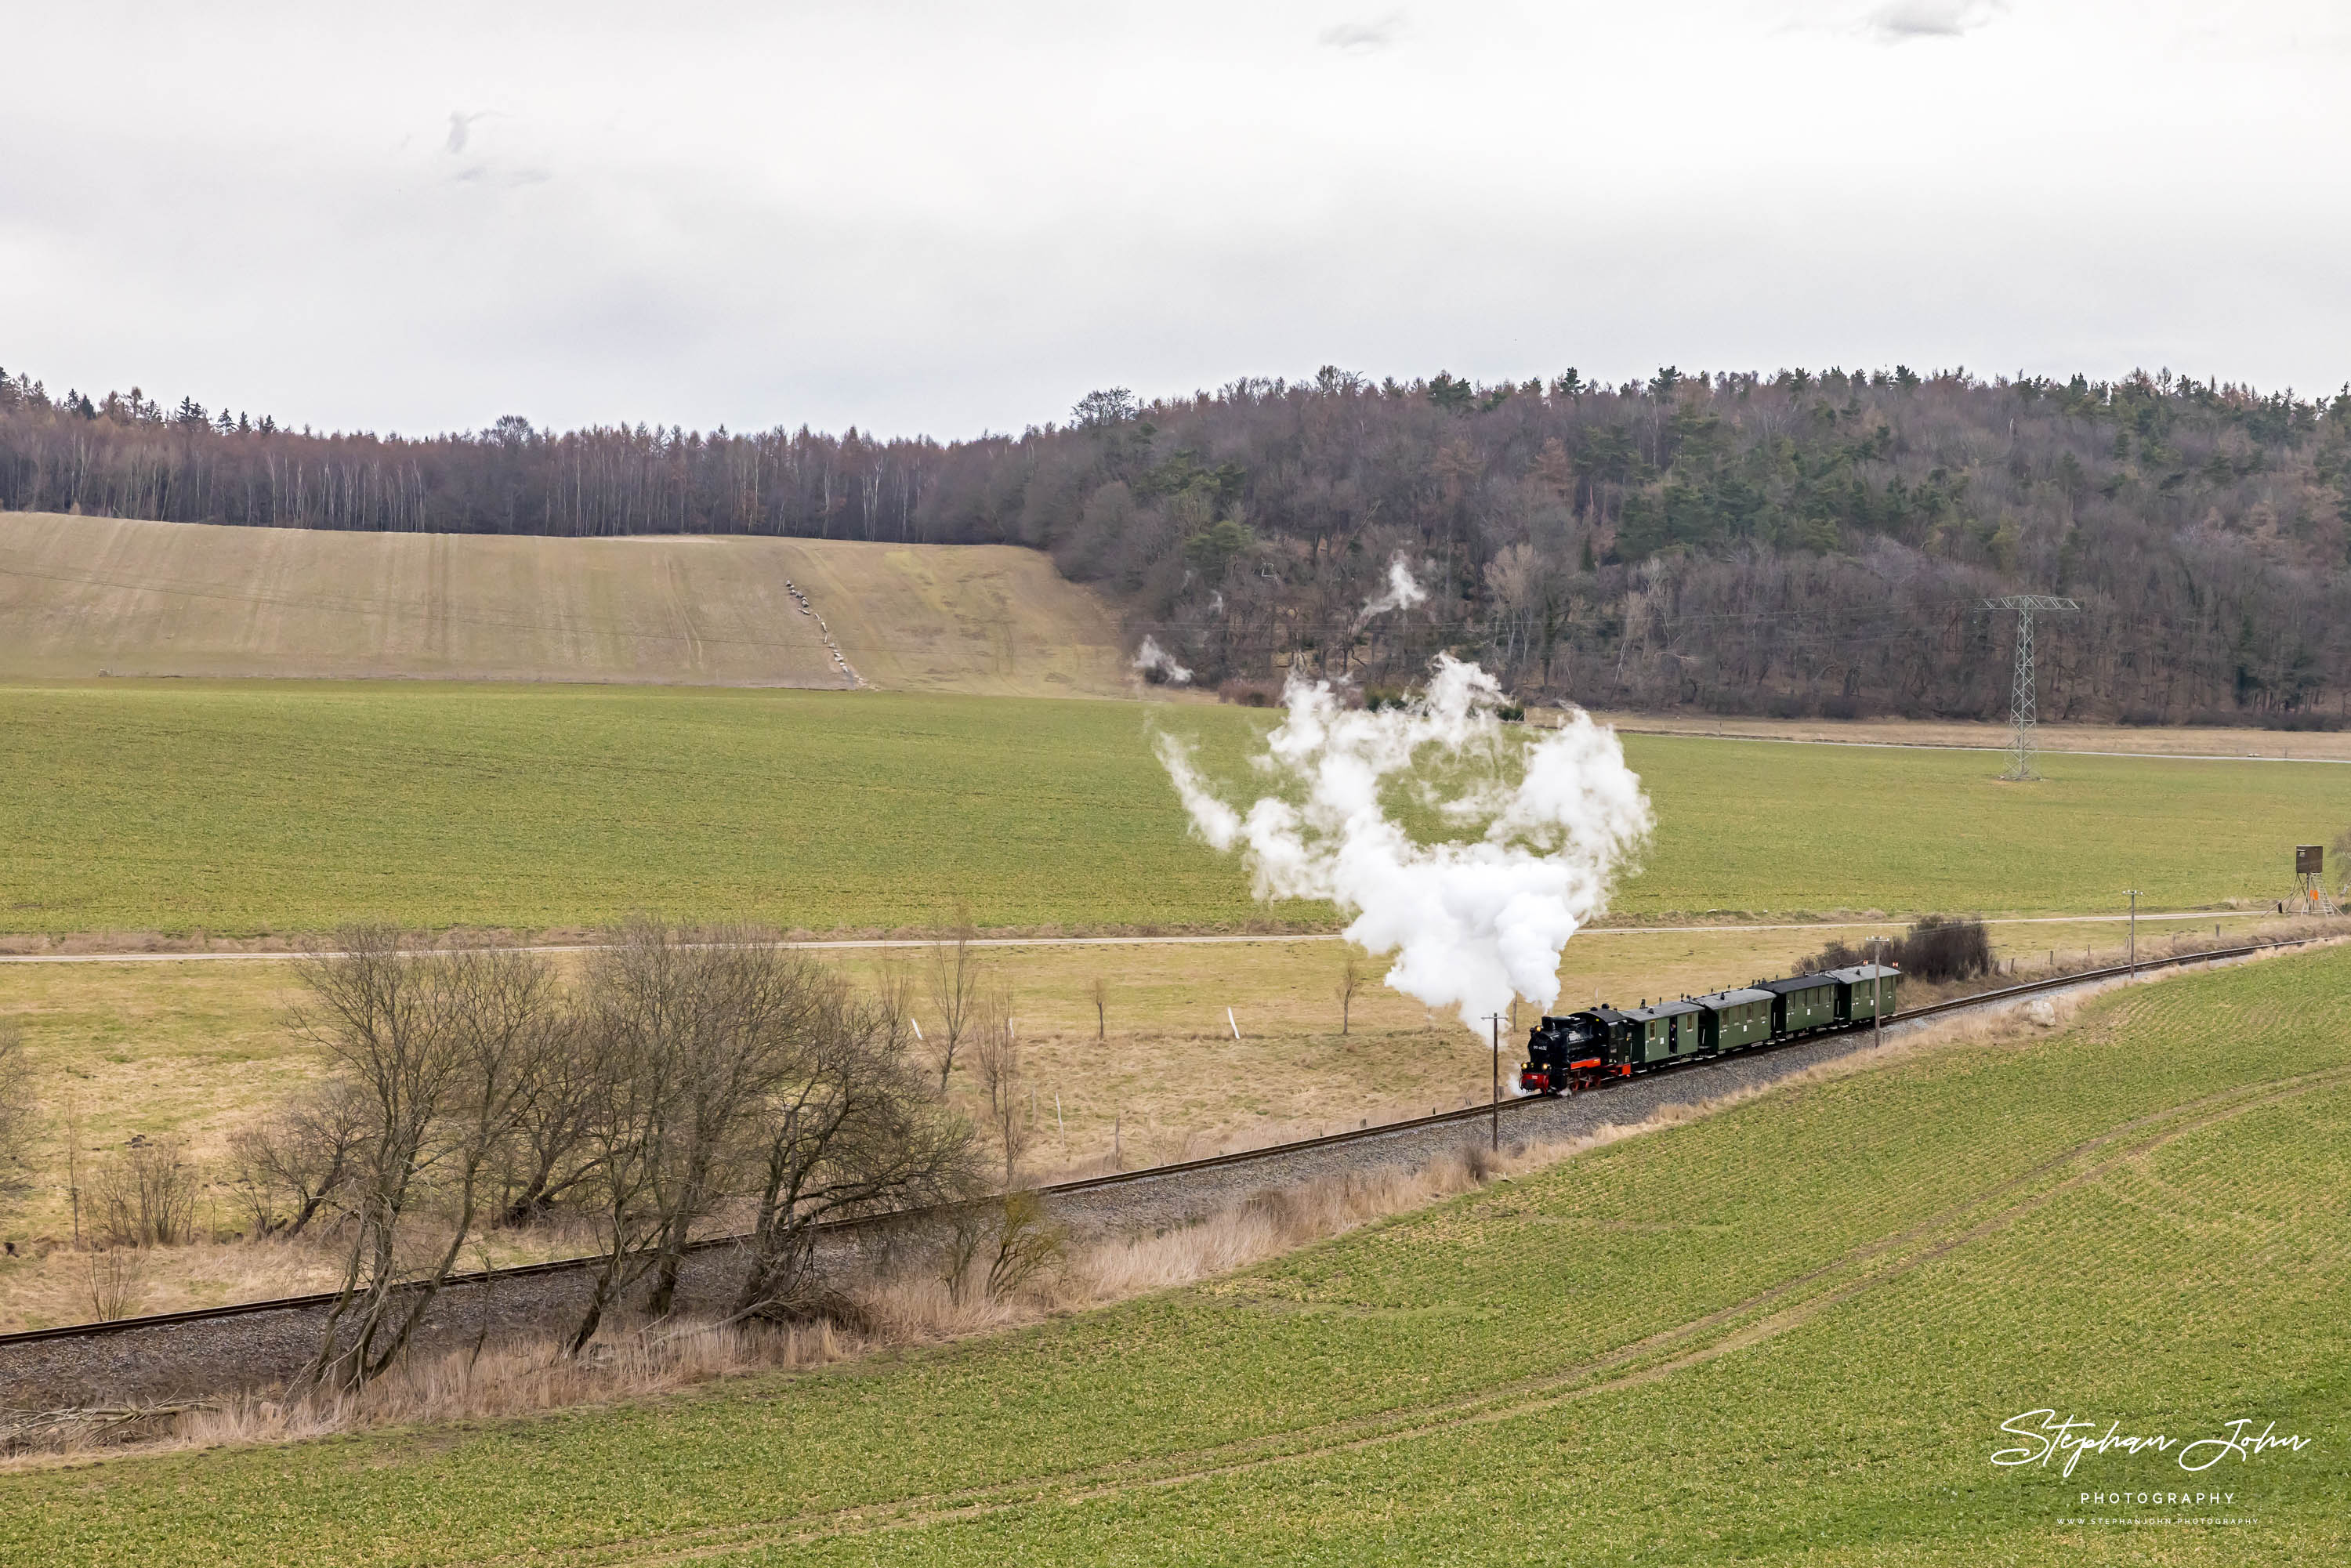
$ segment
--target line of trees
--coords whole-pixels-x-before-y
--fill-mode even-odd
[[[298,967],[307,997],[297,1023],[330,1065],[326,1081],[241,1139],[238,1178],[259,1231],[287,1235],[316,1227],[334,1235],[343,1273],[304,1384],[331,1390],[360,1387],[393,1364],[465,1256],[491,1227],[523,1224],[560,1206],[600,1237],[587,1302],[569,1338],[576,1354],[624,1299],[656,1319],[675,1310],[689,1248],[724,1217],[744,1229],[732,1315],[787,1322],[822,1315],[829,1304],[814,1266],[818,1228],[831,1219],[975,1198],[983,1189],[975,1129],[947,1107],[913,1048],[902,991],[858,992],[832,971],[760,933],[687,931],[639,921],[566,988],[547,956],[504,947],[431,945],[386,927],[351,927]]]
[[[2080,598],[2086,613],[2046,627],[2041,643],[2044,716],[2321,723],[2351,712],[2351,388],[2325,401],[2144,371],[2113,382],[1892,371],[1657,375],[1609,387],[1569,371],[1548,381],[1479,386],[1452,376],[1378,383],[1329,366],[1307,382],[1243,378],[1214,392],[1144,403],[1117,388],[1087,394],[1065,423],[965,442],[617,426],[552,434],[509,416],[485,432],[414,438],[287,431],[273,421],[129,394],[52,396],[29,376],[0,377],[0,507],[257,525],[563,534],[690,531],[1033,546],[1127,605],[1135,628],[1206,680],[1268,679],[1292,664],[1400,681],[1441,646],[1480,656],[1526,695],[1653,708],[1983,716],[2005,708],[2011,628],[1980,601],[2020,589]],[[1424,605],[1359,626],[1357,612],[1400,554],[1430,590]]]

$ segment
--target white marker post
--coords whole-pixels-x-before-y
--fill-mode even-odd
[[[1228,1023],[1232,1029],[1233,1037],[1237,1042],[1241,1040],[1236,1020],[1235,1020],[1232,1009],[1228,1007]]]

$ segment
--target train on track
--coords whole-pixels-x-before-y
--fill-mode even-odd
[[[1603,1005],[1563,1016],[1545,1016],[1531,1029],[1519,1082],[1523,1094],[1567,1095],[1597,1087],[1606,1081],[1737,1052],[1894,1016],[1900,971],[1889,966],[1866,965],[1759,982],[1753,986],[1623,1009]]]

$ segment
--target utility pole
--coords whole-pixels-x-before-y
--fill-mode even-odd
[[[2130,902],[2130,912],[2128,950],[2129,975],[2127,983],[2135,984],[2136,977],[2136,899],[2141,894],[2138,889],[2126,890]]]
[[[2048,595],[2022,594],[1984,600],[1984,608],[2015,611],[2019,618],[2011,698],[2014,762],[2003,778],[2017,781],[2032,780],[2032,759],[2037,718],[2032,619],[2036,612],[2069,612],[2080,610],[2077,601]]]
[[[1886,937],[1876,937],[1877,955],[1876,967],[1878,972],[1874,976],[1874,1028],[1873,1049],[1881,1049],[1883,1041],[1884,981],[1885,958],[1887,955]]]
[[[1491,1135],[1491,1148],[1499,1153],[1499,1035],[1502,1014],[1499,1013],[1489,1016],[1492,1026],[1492,1098],[1490,1103]]]

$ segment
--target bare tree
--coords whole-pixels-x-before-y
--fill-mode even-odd
[[[971,1128],[939,1102],[910,1054],[904,1009],[890,995],[860,998],[836,981],[793,1045],[790,1066],[761,1109],[758,1206],[748,1246],[749,1264],[737,1309],[740,1314],[786,1319],[811,1316],[823,1306],[810,1286],[817,1227],[829,1219],[968,1197],[976,1186],[971,1167]]]
[[[1356,953],[1350,947],[1345,957],[1336,994],[1343,1005],[1343,1038],[1350,1033],[1352,1001],[1367,979]]]
[[[551,1018],[548,1052],[537,1093],[523,1109],[498,1159],[498,1223],[513,1228],[525,1225],[590,1183],[598,1168],[591,1131],[604,1087],[599,1076],[602,1064],[590,1019],[567,1006]]]
[[[456,1263],[477,1217],[490,1162],[537,1093],[551,1049],[552,968],[538,956],[489,947],[441,950],[413,947],[392,928],[368,925],[341,932],[337,951],[310,953],[297,965],[310,999],[297,1022],[366,1100],[369,1122],[352,1151],[344,1194],[352,1233],[342,1281],[303,1383],[354,1389],[381,1374],[403,1348]],[[442,1199],[448,1235],[439,1247],[412,1245],[414,1212],[429,1196]]]
[[[591,1281],[590,1300],[567,1347],[575,1356],[591,1340],[606,1312],[651,1265],[653,1242],[663,1225],[656,1176],[670,1113],[670,1093],[657,1057],[642,1031],[629,1028],[605,1005],[591,974],[587,1027],[582,1044],[590,1054],[591,1092],[584,1146],[591,1166],[602,1259]]]
[[[1014,1184],[1019,1161],[1032,1140],[1033,1125],[1029,1119],[1023,1064],[1011,1012],[1011,996],[1004,988],[992,986],[983,992],[974,1014],[972,1031],[975,1061],[987,1103],[988,1124],[997,1140],[1004,1159],[1004,1185],[1008,1188]]]
[[[1089,993],[1090,998],[1097,1012],[1098,1040],[1106,1040],[1106,1016],[1108,989],[1106,980],[1097,974],[1092,980]]]
[[[723,932],[686,936],[656,922],[636,922],[615,948],[597,956],[588,977],[588,1003],[601,1056],[601,1109],[595,1120],[609,1252],[572,1346],[582,1348],[622,1291],[650,1272],[649,1313],[664,1316],[674,1305],[684,1253],[696,1228],[740,1189],[758,1147],[758,1113],[789,1078],[796,1047],[826,1001],[829,975],[765,933]]]
[[[953,924],[935,937],[928,949],[926,978],[931,999],[940,1024],[939,1038],[929,1042],[939,1074],[940,1092],[945,1093],[960,1044],[970,1025],[986,969],[972,944],[976,936],[967,910],[958,904]]]
[[[337,1077],[301,1093],[280,1111],[235,1134],[230,1142],[231,1184],[252,1219],[256,1235],[297,1235],[305,1229],[346,1182],[355,1153],[371,1124],[369,1102],[354,1082]]]

